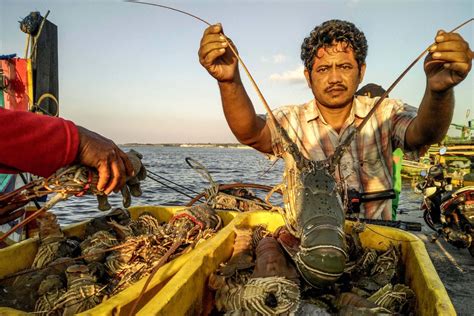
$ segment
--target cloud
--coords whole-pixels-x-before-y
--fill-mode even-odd
[[[278,64],[283,63],[287,59],[285,55],[281,54],[277,54],[277,55],[272,56],[273,60],[273,63]]]
[[[270,75],[270,80],[273,81],[279,81],[295,83],[304,83],[307,81],[306,80],[303,73],[304,69],[303,65],[299,65],[295,70],[284,71],[286,72],[281,73],[277,73]]]
[[[261,61],[267,63],[280,64],[286,61],[287,59],[287,57],[283,54],[278,54],[271,56],[271,58],[263,57],[262,56]]]
[[[358,6],[361,1],[359,0],[348,0],[347,2],[347,6],[351,8],[353,8],[357,6]]]

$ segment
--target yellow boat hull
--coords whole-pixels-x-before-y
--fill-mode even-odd
[[[0,250],[0,278],[22,270],[30,268],[38,249],[39,242],[37,238],[33,238],[18,243]],[[121,292],[93,308],[78,315],[128,315],[130,309],[143,288],[146,281],[146,276],[133,285]],[[194,250],[178,257],[164,265],[155,275],[148,286],[147,291],[144,295],[138,306],[138,310],[151,298],[158,293],[165,283],[176,274],[189,258],[193,256]],[[185,207],[171,206],[144,206],[142,207],[133,207],[129,208],[132,218],[135,219],[144,212],[148,212],[157,217],[160,222],[167,221],[178,211]],[[77,236],[83,238],[87,221],[69,226],[63,230],[66,236]],[[29,315],[28,313],[16,310],[10,308],[0,307],[0,315]],[[229,224],[235,216],[236,212],[218,212],[225,225]],[[206,241],[195,248],[197,250],[210,241]]]
[[[256,226],[263,223],[271,231],[284,224],[282,217],[276,213],[258,211],[245,213],[218,212],[226,226],[213,238],[197,246],[195,250],[181,256],[163,266],[154,277],[138,307],[138,315],[194,315],[202,313],[207,295],[207,277],[231,256],[235,236],[234,227],[242,225]],[[417,315],[456,315],[454,308],[421,240],[413,234],[397,229],[382,226],[368,225],[368,229],[360,235],[364,246],[382,250],[388,248],[390,244],[401,244],[403,263],[405,267],[405,283],[413,289],[417,298]],[[0,250],[0,278],[30,267],[38,248],[38,239],[31,239]],[[140,292],[146,277],[132,286],[93,308],[79,315],[127,315]],[[129,208],[134,219],[144,212],[150,212],[158,217],[160,221],[166,221],[182,207],[135,207]],[[83,236],[85,231],[85,222],[65,228],[66,235]],[[26,315],[26,313],[16,310],[0,307],[0,315]],[[346,221],[346,230],[350,230],[352,223]]]
[[[271,232],[285,223],[279,214],[266,212],[250,212],[240,214],[211,241],[190,259],[170,281],[139,311],[137,315],[199,315],[203,311],[207,294],[207,277],[231,256],[235,234],[233,229],[235,226],[246,225],[252,226],[264,224]],[[413,289],[416,295],[417,303],[416,315],[456,315],[454,307],[433,265],[422,241],[414,235],[398,229],[373,225],[367,225],[368,229],[361,234],[361,240],[364,246],[380,250],[385,250],[392,244],[401,245],[403,263],[405,267],[405,283]],[[352,222],[346,222],[346,231],[350,229]]]

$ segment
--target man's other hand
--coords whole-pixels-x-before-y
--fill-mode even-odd
[[[237,63],[237,58],[228,46],[233,44],[229,38],[226,40],[221,24],[217,24],[208,27],[205,31],[201,40],[200,47],[198,54],[200,63],[214,78],[220,82],[233,81],[238,76]],[[235,46],[232,47],[236,50]]]
[[[453,87],[466,78],[471,69],[474,53],[470,50],[469,45],[458,33],[447,33],[441,30],[439,30],[435,38],[435,44],[430,47],[430,53],[425,60],[424,66],[428,81],[429,88],[434,92],[443,92]]]
[[[96,133],[79,126],[77,126],[80,140],[79,148],[77,157],[77,161],[82,164],[97,169],[99,177],[97,188],[106,194],[110,194],[112,191],[117,192],[124,186],[128,177],[134,176],[134,172],[132,164],[126,154],[112,141]]]

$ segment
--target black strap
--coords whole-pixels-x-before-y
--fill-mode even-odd
[[[381,226],[385,226],[397,228],[402,229],[408,231],[421,231],[422,229],[421,223],[415,222],[400,221],[400,220],[396,221],[388,220],[375,219],[357,218],[359,219],[353,218],[346,218],[346,220],[355,221],[359,221],[364,223],[377,225]]]
[[[360,201],[361,203],[366,202],[382,200],[390,199],[394,199],[396,196],[395,192],[392,188],[387,190],[371,192],[360,193]]]

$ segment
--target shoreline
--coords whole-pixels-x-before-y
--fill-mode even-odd
[[[237,143],[125,143],[123,144],[119,144],[119,146],[130,147],[170,147],[191,148],[233,148],[246,149],[250,149],[251,147]]]

